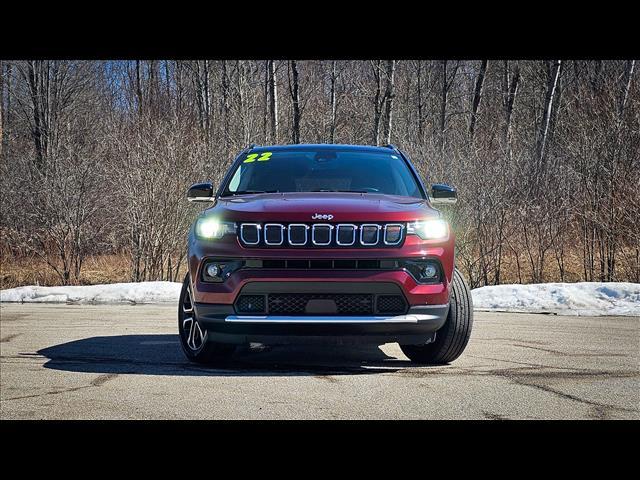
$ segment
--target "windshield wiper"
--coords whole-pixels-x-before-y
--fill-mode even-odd
[[[223,197],[241,195],[252,194],[273,193],[279,193],[279,190],[269,190],[265,191],[255,190],[239,190],[241,191],[229,192],[224,195],[221,196]]]
[[[332,192],[351,193],[369,193],[365,190],[356,190],[336,189],[318,189],[316,190],[312,190],[312,192]]]

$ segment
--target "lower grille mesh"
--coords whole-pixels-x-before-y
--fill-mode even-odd
[[[404,314],[407,310],[407,305],[402,295],[345,294],[332,294],[274,293],[270,294],[240,295],[235,303],[236,313],[247,314],[295,315],[296,316],[317,314],[324,315],[360,315],[385,314]]]
[[[264,295],[241,295],[236,303],[236,308],[239,313],[260,313],[264,312],[265,308],[265,299]]]
[[[377,310],[381,313],[404,313],[406,310],[406,304],[402,296],[398,295],[379,295],[377,299]]]
[[[304,315],[306,312],[308,303],[312,300],[328,301],[323,305],[330,305],[335,304],[335,312],[330,308],[325,312],[313,312],[316,313],[325,313],[329,314],[336,313],[346,315],[361,315],[372,314],[373,310],[373,296],[369,294],[270,294],[268,297],[269,314]]]

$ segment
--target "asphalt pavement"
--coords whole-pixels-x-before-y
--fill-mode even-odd
[[[247,348],[238,351],[230,365],[210,368],[188,363],[182,354],[177,335],[176,308],[172,305],[107,305],[1,304],[0,315],[0,419],[640,419],[640,317],[586,317],[476,312],[472,337],[465,353],[450,365],[434,367],[411,364],[396,344],[352,347],[299,347]]]

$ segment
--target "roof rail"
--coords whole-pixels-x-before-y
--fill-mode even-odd
[[[243,149],[241,153],[245,153],[249,151],[253,148],[258,146],[258,145],[254,143],[250,143],[245,149]]]

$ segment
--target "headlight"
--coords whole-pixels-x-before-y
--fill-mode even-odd
[[[421,239],[426,240],[444,239],[448,237],[449,229],[447,222],[441,219],[433,219],[429,220],[407,223],[407,234],[413,234],[418,235]]]
[[[204,239],[218,239],[227,234],[236,232],[235,223],[231,222],[221,222],[215,218],[207,217],[201,217],[196,221],[195,232],[197,237]]]

